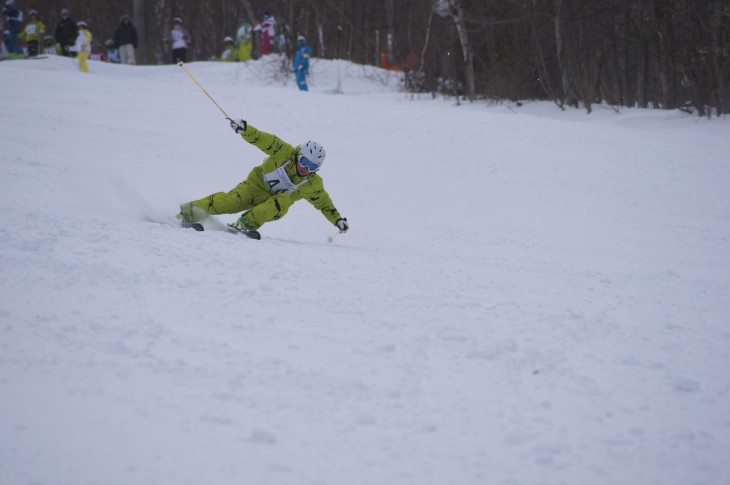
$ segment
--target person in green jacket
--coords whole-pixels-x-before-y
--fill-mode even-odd
[[[252,169],[247,179],[228,192],[220,192],[180,205],[181,211],[176,217],[186,224],[197,222],[210,215],[229,214],[245,211],[231,227],[235,228],[256,239],[261,238],[257,231],[263,224],[283,218],[293,203],[305,199],[323,214],[325,218],[338,228],[341,233],[347,232],[349,228],[348,220],[340,215],[324,187],[322,178],[318,174],[325,157],[325,150],[319,143],[310,140],[299,146],[293,146],[280,139],[275,135],[258,130],[244,120],[230,120],[230,127],[245,140],[262,150],[268,156],[262,164]]]
[[[39,18],[37,10],[30,10],[29,14],[31,19],[28,23],[23,31],[19,36],[20,39],[25,40],[27,44],[28,54],[31,57],[39,56],[41,39],[45,36],[45,26],[43,22],[39,20]]]
[[[224,50],[219,60],[223,62],[231,62],[235,61],[234,42],[231,36],[226,36],[224,39]]]
[[[62,51],[61,46],[57,43],[52,35],[46,35],[44,38],[44,45],[42,49],[41,54],[48,55],[62,55]]]

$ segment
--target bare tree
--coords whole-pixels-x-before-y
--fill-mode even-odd
[[[23,0],[25,9],[36,8],[50,30],[59,20],[62,6],[70,9],[75,20],[87,20],[97,43],[113,37],[122,14],[133,14],[140,39],[138,62],[156,64],[171,62],[161,41],[175,16],[182,17],[193,38],[190,60],[207,60],[221,53],[223,37],[236,33],[238,16],[245,15],[256,23],[266,9],[278,18],[286,36],[307,35],[321,57],[339,57],[363,64],[380,64],[384,53],[390,69],[417,70],[418,80],[407,84],[409,89],[494,99],[549,99],[561,106],[583,106],[590,111],[592,104],[604,102],[618,105],[693,110],[704,116],[730,113],[730,1],[722,0],[486,0],[215,0]]]
[[[466,12],[462,5],[462,0],[438,0],[433,7],[438,15],[450,17],[453,21],[457,31],[458,37],[460,42],[461,52],[464,64],[464,76],[466,87],[466,93],[470,102],[476,99],[474,63],[474,58],[471,46],[467,26]]]

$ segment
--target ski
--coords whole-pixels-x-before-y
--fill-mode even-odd
[[[204,227],[199,223],[181,223],[181,227],[186,228],[191,228],[197,231],[204,231]]]
[[[233,234],[242,235],[255,240],[260,240],[261,236],[259,232],[255,230],[242,230],[236,227],[232,224],[224,226],[227,231]],[[187,223],[181,222],[180,225],[184,228],[191,228],[197,231],[204,231],[205,229],[202,224],[197,222],[193,223]],[[214,229],[218,229],[215,226]]]
[[[32,56],[28,56],[13,54],[8,54],[8,55],[0,60],[27,60],[44,59],[50,57],[47,55]]]
[[[227,225],[228,231],[234,234],[240,234],[252,239],[259,240],[262,238],[259,232],[255,230],[242,230],[236,227],[231,224]]]

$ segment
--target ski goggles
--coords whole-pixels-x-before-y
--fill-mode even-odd
[[[320,166],[320,165],[310,160],[304,156],[300,155],[298,163],[303,167],[308,169],[309,171],[313,173],[319,170]]]

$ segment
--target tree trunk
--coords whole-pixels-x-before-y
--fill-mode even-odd
[[[627,107],[634,107],[636,98],[634,86],[632,72],[633,64],[630,59],[630,49],[632,34],[631,22],[629,5],[631,0],[623,0],[623,41],[622,64],[622,72],[623,86],[622,93],[623,97],[622,104]]]
[[[434,6],[433,4],[429,16],[427,26],[426,24],[425,38],[423,46],[420,57],[420,65],[418,71],[419,74],[423,72],[425,64],[425,58],[430,36],[431,29],[434,12]]]
[[[723,10],[722,0],[714,0],[713,5],[713,18],[717,20],[713,23],[712,28],[710,50],[710,58],[712,77],[709,84],[713,92],[713,103],[716,108],[716,115],[719,116],[728,112],[729,106],[724,106],[730,103],[724,85],[723,72],[719,57],[725,48],[725,56],[727,56],[727,46],[723,45],[720,38],[721,33]],[[730,7],[726,6],[728,16],[730,16]]]
[[[538,10],[536,0],[533,0],[529,14],[531,28],[537,59],[537,63],[538,81],[547,95],[560,109],[564,109],[563,102],[563,98],[557,94],[553,82],[550,71],[548,67],[543,49],[543,40],[540,35],[540,31],[538,28]],[[492,57],[496,57],[494,54]]]
[[[145,0],[133,0],[133,21],[138,33],[138,48],[135,54],[137,64],[144,64],[148,62],[147,48],[146,19]]]
[[[562,99],[560,105],[567,104],[574,107],[577,103],[577,99],[571,81],[571,62],[565,45],[564,30],[564,0],[556,0],[556,8],[554,22],[556,49],[558,67],[560,74],[562,90]]]
[[[464,65],[465,88],[468,99],[473,102],[476,98],[475,87],[475,77],[473,55],[466,26],[465,15],[461,4],[461,0],[451,0],[451,15],[454,21],[461,46]]]

